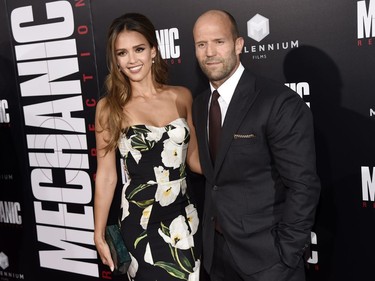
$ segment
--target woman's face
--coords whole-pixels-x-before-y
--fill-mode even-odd
[[[147,78],[151,78],[151,73],[152,59],[156,56],[156,52],[155,47],[151,47],[149,43],[146,39],[141,33],[134,31],[124,31],[120,32],[115,42],[114,50],[117,63],[119,67],[123,74],[127,76],[131,82],[138,82],[142,81]]]

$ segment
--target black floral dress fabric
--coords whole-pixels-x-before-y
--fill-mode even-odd
[[[128,271],[129,280],[156,280],[160,281],[175,280],[199,280],[200,258],[199,241],[200,237],[198,212],[195,205],[188,193],[186,178],[186,156],[190,135],[188,126],[184,118],[179,118],[163,127],[140,125],[131,126],[126,133],[122,134],[119,143],[119,149],[124,161],[126,181],[121,194],[121,231],[132,258],[132,262]]]

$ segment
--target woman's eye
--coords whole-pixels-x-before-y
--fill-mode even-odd
[[[136,52],[139,53],[145,51],[143,50],[145,49],[140,47],[136,49]]]
[[[115,54],[118,56],[122,56],[126,55],[126,52],[124,51],[119,51]]]

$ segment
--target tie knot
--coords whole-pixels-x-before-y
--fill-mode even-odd
[[[212,99],[213,101],[217,101],[220,96],[220,95],[217,90],[214,90],[212,94]]]

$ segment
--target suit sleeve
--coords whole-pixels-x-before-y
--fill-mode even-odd
[[[277,231],[279,249],[281,258],[284,263],[291,267],[295,267],[298,263],[305,250],[309,246],[311,231],[314,223],[316,208],[318,203],[320,191],[320,182],[316,172],[316,161],[313,124],[313,120],[311,112],[309,108],[299,96],[294,92],[287,89],[275,98],[267,126],[267,137],[275,167],[279,174],[284,186],[286,187],[286,196],[285,207]]]

